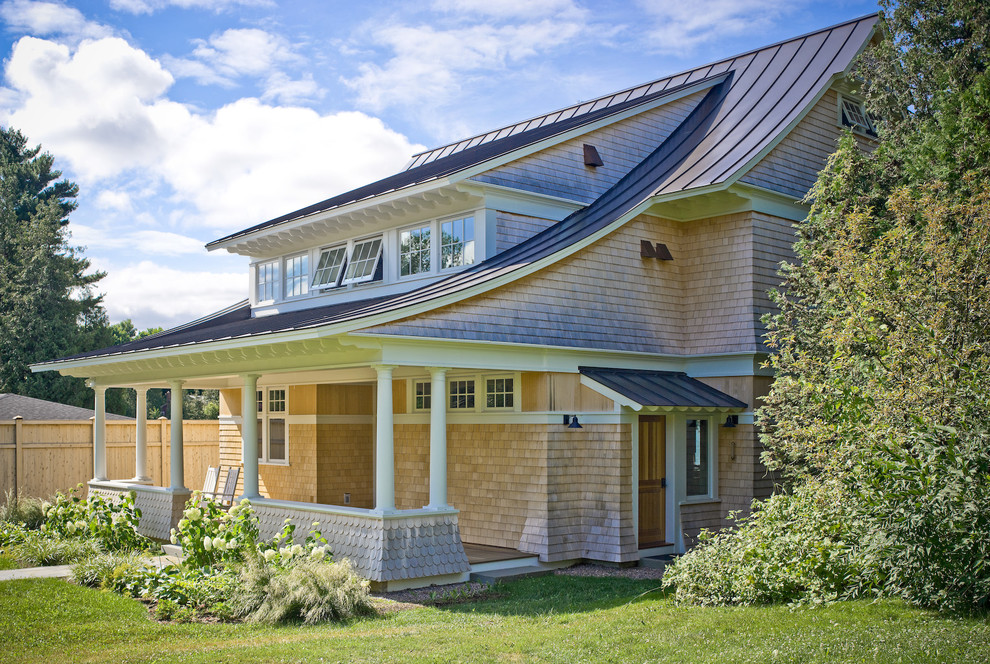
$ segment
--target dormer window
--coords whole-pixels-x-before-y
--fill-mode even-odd
[[[441,243],[440,268],[445,269],[460,266],[474,264],[474,221],[472,216],[464,218],[441,222]]]
[[[273,301],[278,293],[279,267],[279,261],[268,261],[270,262],[261,263],[256,266],[256,296],[258,302]]]
[[[339,286],[347,253],[346,245],[322,249],[312,284],[313,289],[332,288]]]
[[[308,254],[300,254],[285,259],[285,298],[291,298],[308,294],[309,287],[308,268],[309,258]]]
[[[876,123],[869,113],[865,109],[862,103],[848,97],[840,97],[840,119],[842,125],[873,137],[877,137]]]
[[[399,273],[401,277],[424,273],[429,273],[431,269],[431,229],[430,224],[422,227],[406,230],[400,232],[399,262]]]
[[[342,284],[360,283],[370,281],[374,278],[382,254],[382,237],[377,237],[372,239],[365,240],[354,243],[347,269]]]

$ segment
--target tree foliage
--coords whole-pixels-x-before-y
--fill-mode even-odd
[[[770,588],[795,588],[773,599],[822,599],[875,591],[946,609],[987,609],[990,603],[990,504],[990,250],[990,5],[983,1],[951,0],[941,3],[910,1],[886,4],[886,41],[866,53],[858,69],[871,112],[882,117],[879,146],[867,152],[847,133],[810,194],[811,214],[797,230],[796,263],[782,266],[783,286],[773,296],[780,312],[766,319],[776,379],[759,415],[765,463],[782,477],[787,492],[755,511],[751,521],[690,557],[674,572],[696,597],[724,597],[687,570],[738,551],[758,552],[828,521],[826,512],[807,500],[807,496],[839,496],[853,531],[844,536],[844,569],[853,571],[841,587],[803,582],[799,587],[783,583],[794,566],[772,564],[776,558],[757,559],[759,572],[744,575],[744,579],[768,577]],[[782,510],[795,516],[789,523],[773,517]]]
[[[54,373],[32,374],[28,364],[69,355],[109,343],[106,316],[93,286],[103,277],[103,273],[89,271],[90,265],[77,248],[69,246],[67,236],[68,215],[75,209],[78,187],[55,170],[53,157],[38,147],[28,147],[27,139],[17,130],[0,127],[0,390],[82,406],[92,405],[92,392],[86,389],[80,379],[60,376]]]

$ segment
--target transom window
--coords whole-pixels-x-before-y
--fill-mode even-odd
[[[381,256],[382,244],[382,238],[379,237],[359,242],[355,242],[343,281],[344,284],[365,282],[373,279]]]
[[[340,246],[322,249],[312,284],[313,288],[326,288],[337,287],[340,283],[347,252],[346,246]]]
[[[475,405],[475,384],[474,380],[453,380],[449,382],[449,409],[474,409]]]
[[[698,496],[708,496],[711,492],[710,471],[711,473],[710,456],[709,419],[687,419],[686,424],[686,493],[687,497]]]
[[[414,406],[415,410],[429,410],[431,407],[431,383],[427,381],[416,381],[414,384]]]
[[[840,104],[841,121],[843,125],[868,134],[872,136],[877,136],[876,123],[869,113],[867,113],[862,103],[846,97],[842,97]]]
[[[285,263],[285,297],[289,298],[304,295],[308,293],[309,280],[308,279],[308,267],[309,257],[307,253],[286,258]]]
[[[287,463],[287,427],[285,414],[287,410],[286,393],[285,388],[267,388],[258,391],[256,396],[257,412],[258,459],[262,462],[269,463]]]
[[[430,226],[400,231],[399,271],[401,276],[406,276],[430,272],[431,266],[431,234]]]
[[[261,263],[256,266],[256,283],[257,287],[256,296],[258,302],[274,300],[278,290],[279,266],[278,260],[269,262]]]
[[[488,378],[486,381],[486,408],[513,408],[514,395],[513,386],[513,378]]]
[[[441,222],[440,268],[442,269],[473,264],[475,253],[473,216],[464,218]]]

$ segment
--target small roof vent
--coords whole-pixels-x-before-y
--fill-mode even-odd
[[[586,166],[593,167],[598,167],[603,165],[603,162],[595,146],[588,144],[583,145],[584,162]]]

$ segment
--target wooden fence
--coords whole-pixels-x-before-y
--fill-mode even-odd
[[[9,489],[26,496],[46,498],[58,491],[65,492],[93,478],[93,420],[71,421],[30,421],[16,418],[10,421],[0,422],[0,500]],[[219,465],[219,424],[217,420],[186,420],[183,424],[183,444],[185,484],[190,489],[202,488],[207,467]],[[136,425],[134,421],[106,420],[107,471],[109,479],[127,479],[135,476],[135,451]],[[155,486],[168,486],[170,475],[170,423],[166,418],[147,422],[147,472]]]

